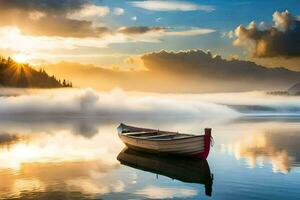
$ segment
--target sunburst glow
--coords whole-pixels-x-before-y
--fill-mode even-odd
[[[28,62],[30,57],[28,56],[30,55],[24,54],[15,54],[12,58],[17,62],[21,63],[25,63]]]

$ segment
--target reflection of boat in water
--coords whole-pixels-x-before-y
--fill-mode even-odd
[[[153,153],[160,154],[176,154],[183,155],[196,156],[202,159],[206,159],[209,153],[211,142],[211,129],[205,129],[205,135],[197,135],[187,134],[175,132],[155,130],[155,129],[142,128],[130,126],[124,124],[120,124],[118,128],[118,133],[120,138],[126,145],[126,146],[135,150]]]
[[[205,191],[206,195],[211,196],[212,190],[213,178],[213,174],[211,174],[208,162],[206,160],[202,160],[189,157],[174,157],[172,156],[164,157],[153,154],[148,154],[139,152],[126,148],[118,155],[117,159],[124,165],[132,167],[138,169],[169,177],[183,182],[205,184]]]

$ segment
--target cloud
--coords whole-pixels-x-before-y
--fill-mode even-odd
[[[267,89],[276,90],[277,87],[285,89],[299,80],[299,73],[282,68],[275,68],[271,69],[258,65],[253,62],[238,60],[237,59],[231,60],[226,60],[219,56],[215,56],[208,52],[200,50],[186,50],[188,51],[172,52],[162,51],[145,54],[140,58],[144,61],[144,66],[154,73],[164,74],[166,76],[177,76],[179,81],[180,80],[190,79],[190,87],[186,86],[186,88],[198,87],[198,90],[210,88],[210,90],[232,91],[260,89]],[[201,87],[202,83],[206,82],[206,87]],[[191,84],[194,80],[195,85]],[[199,85],[195,86],[197,82]]]
[[[213,29],[196,28],[195,28],[192,28],[194,29],[179,31],[171,31],[165,32],[165,35],[168,36],[192,36],[203,35],[215,32],[215,30]]]
[[[300,57],[288,57],[288,59],[283,59],[283,57],[279,57],[279,56],[277,57],[264,57],[266,58],[259,57],[251,58],[253,61],[262,65],[270,67],[283,66],[288,69],[296,71],[300,71],[300,64],[299,66],[300,61]]]
[[[73,12],[68,14],[67,17],[73,19],[80,19],[89,18],[102,17],[107,15],[110,11],[109,7],[105,6],[89,5],[85,5],[79,10],[77,10]],[[116,11],[115,9],[114,12]]]
[[[121,87],[126,90],[161,92],[181,92],[185,93],[196,92],[223,92],[238,91],[261,90],[285,90],[300,81],[300,73],[283,68],[268,68],[254,63],[254,62],[240,60],[234,55],[229,61],[219,56],[215,56],[208,52],[198,49],[175,52],[169,51],[151,52],[141,55],[139,59],[133,58],[126,58],[126,63],[122,64],[121,70],[125,66],[129,69],[133,67],[140,70],[130,70],[124,71],[116,69],[105,68],[89,65],[83,65],[79,63],[72,63],[64,62],[51,65],[43,65],[48,73],[53,74],[59,77],[63,74],[64,78],[71,80],[76,85],[86,87],[93,87],[102,90],[110,90],[115,87]],[[155,81],[152,80],[155,76]]]
[[[18,27],[24,35],[49,36],[74,37],[82,38],[83,37],[100,37],[107,28],[95,26],[92,21],[86,19],[93,17],[98,17],[106,15],[109,11],[108,7],[95,5],[89,0],[71,0],[49,1],[43,0],[39,1],[31,0],[26,1],[14,0],[10,1],[0,1],[0,9],[1,15],[0,26],[11,26]]]
[[[144,34],[150,32],[162,32],[167,28],[162,27],[158,27],[142,26],[135,26],[131,27],[121,27],[118,31],[118,32],[126,34]]]
[[[109,33],[109,29],[106,27],[95,27],[91,21],[79,20],[63,18],[49,17],[51,18],[45,18],[41,20],[39,20],[35,22],[30,25],[21,26],[21,30],[25,35],[42,36],[47,36],[51,37],[55,36],[66,37],[83,38],[92,37],[100,37],[107,33]],[[59,23],[56,22],[59,20]]]
[[[164,28],[154,27],[125,27],[113,32],[104,27],[100,27],[89,30],[91,24],[87,21],[85,26],[79,21],[75,21],[81,24],[81,30],[76,29],[76,22],[71,29],[67,26],[63,27],[64,23],[57,25],[55,21],[53,21],[53,27],[48,31],[46,29],[52,27],[48,24],[43,30],[35,30],[42,34],[45,30],[48,35],[53,34],[52,36],[36,36],[24,35],[18,27],[0,27],[0,49],[5,49],[17,52],[20,52],[24,54],[30,54],[31,57],[38,57],[33,55],[34,53],[41,55],[42,51],[46,52],[49,56],[49,51],[60,50],[69,50],[76,49],[80,47],[107,48],[110,44],[116,44],[142,42],[159,43],[161,38],[165,36],[193,36],[207,34],[214,31],[209,29],[198,29],[171,31],[163,31]],[[57,33],[55,28],[56,26],[61,26],[60,37],[54,37]],[[73,27],[77,30],[70,31]],[[84,37],[88,34],[91,37]],[[40,27],[45,27],[42,23]],[[70,35],[75,37],[69,37]]]
[[[118,29],[119,28],[111,29],[101,23],[101,18],[109,13],[120,15],[124,14],[125,10],[119,7],[110,8],[96,3],[91,0],[71,0],[49,1],[42,0],[40,1],[31,0],[25,1],[14,0],[10,1],[0,1],[0,11],[1,15],[0,24],[0,49],[5,49],[5,55],[9,52],[15,52],[19,54],[27,55],[28,61],[34,63],[38,60],[41,62],[54,62],[48,57],[56,57],[61,54],[57,52],[68,52],[70,55],[76,51],[77,56],[82,48],[84,52],[93,51],[97,48],[106,48],[113,44],[135,43],[139,42],[158,43],[162,42],[162,37],[169,36],[181,36],[200,35],[207,34],[213,31],[199,28],[195,28],[182,30],[169,29],[164,31],[164,28],[150,27],[129,27]],[[14,56],[14,53],[8,56]],[[136,16],[133,20],[137,20]]]
[[[252,22],[246,27],[242,25],[238,26],[235,30],[235,34],[236,38],[232,45],[245,47],[254,57],[264,58],[265,57],[300,57],[300,21],[295,17],[287,11],[281,13],[277,11],[273,15],[273,26],[268,26],[264,21],[258,25],[254,22]]]
[[[159,42],[159,37],[166,36],[187,36],[207,34],[215,31],[213,29],[207,29],[195,28],[183,30],[173,30],[161,27],[149,27],[145,26],[137,27],[123,27],[114,33],[105,26],[97,26],[93,21],[95,18],[104,16],[111,12],[109,7],[92,4],[92,1],[69,1],[64,0],[53,3],[45,2],[35,3],[32,1],[27,1],[23,3],[19,1],[11,1],[11,3],[4,3],[0,10],[2,13],[2,20],[0,21],[0,25],[2,28],[15,27],[20,30],[20,34],[24,35],[33,36],[61,37],[70,38],[101,38],[100,45],[106,43],[133,42],[141,41],[144,42]],[[132,38],[118,34],[120,33],[129,35],[132,34],[140,34],[151,33],[151,35],[140,37]],[[123,8],[116,7],[111,11],[116,15],[121,15],[125,12]],[[138,18],[134,17],[131,19],[135,20]],[[92,43],[86,43],[87,46]],[[104,38],[105,34],[107,37]]]
[[[7,57],[14,55],[18,53],[18,51],[13,50],[9,48],[1,48],[0,46],[0,56]]]
[[[132,18],[131,16],[131,20],[136,21],[137,20],[137,16],[133,16]]]
[[[9,134],[5,133],[0,133],[0,147],[1,149],[4,145],[4,147],[8,147],[13,144],[18,142],[20,139],[18,135]]]
[[[147,34],[149,38],[153,38],[153,39],[165,36],[193,36],[209,34],[214,32],[216,31],[212,29],[196,28],[189,29],[183,30],[176,30],[167,27],[163,27],[139,26],[134,26],[132,27],[121,27],[118,31],[118,32],[123,34],[130,35]]]
[[[114,14],[119,16],[124,14],[125,12],[126,11],[122,8],[114,8],[113,11]]]
[[[203,11],[210,12],[215,10],[213,6],[205,5],[201,5],[193,3],[182,1],[161,1],[151,0],[149,1],[134,1],[129,3],[130,5],[148,10],[157,11],[194,11],[199,10]]]
[[[35,0],[25,0],[27,1],[19,0],[12,0],[8,1],[4,0],[1,0],[0,3],[1,3],[1,7],[3,10],[6,9],[13,9],[24,10],[28,11],[37,10],[57,13],[58,12],[62,12],[79,9],[83,6],[91,2],[88,0],[61,0],[57,1],[39,0],[38,4]]]
[[[2,27],[0,30],[0,48],[5,49],[9,49],[12,51],[18,51],[24,53],[28,53],[32,54],[37,53],[41,53],[42,51],[46,51],[62,49],[74,49],[83,46],[87,46],[101,48],[105,48],[108,44],[115,43],[122,43],[125,39],[121,37],[117,36],[113,36],[107,35],[107,37],[104,33],[105,39],[99,41],[99,38],[77,38],[67,37],[33,36],[25,35],[21,33],[20,29],[13,27]],[[77,29],[77,34],[85,34],[78,31]],[[107,31],[103,28],[102,33]],[[75,32],[71,34],[76,34]]]

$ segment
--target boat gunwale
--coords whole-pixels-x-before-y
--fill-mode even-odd
[[[191,139],[193,138],[204,137],[204,135],[189,135],[189,137],[181,138],[168,138],[164,139],[154,138],[142,138],[133,136],[127,135],[120,133],[118,134],[120,135],[128,138],[141,140],[154,141],[166,141],[181,140]]]

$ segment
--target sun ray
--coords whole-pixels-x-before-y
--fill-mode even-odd
[[[15,62],[23,63],[27,62],[29,60],[29,56],[25,54],[19,53],[21,54],[16,54],[12,56],[13,60],[17,61]]]

